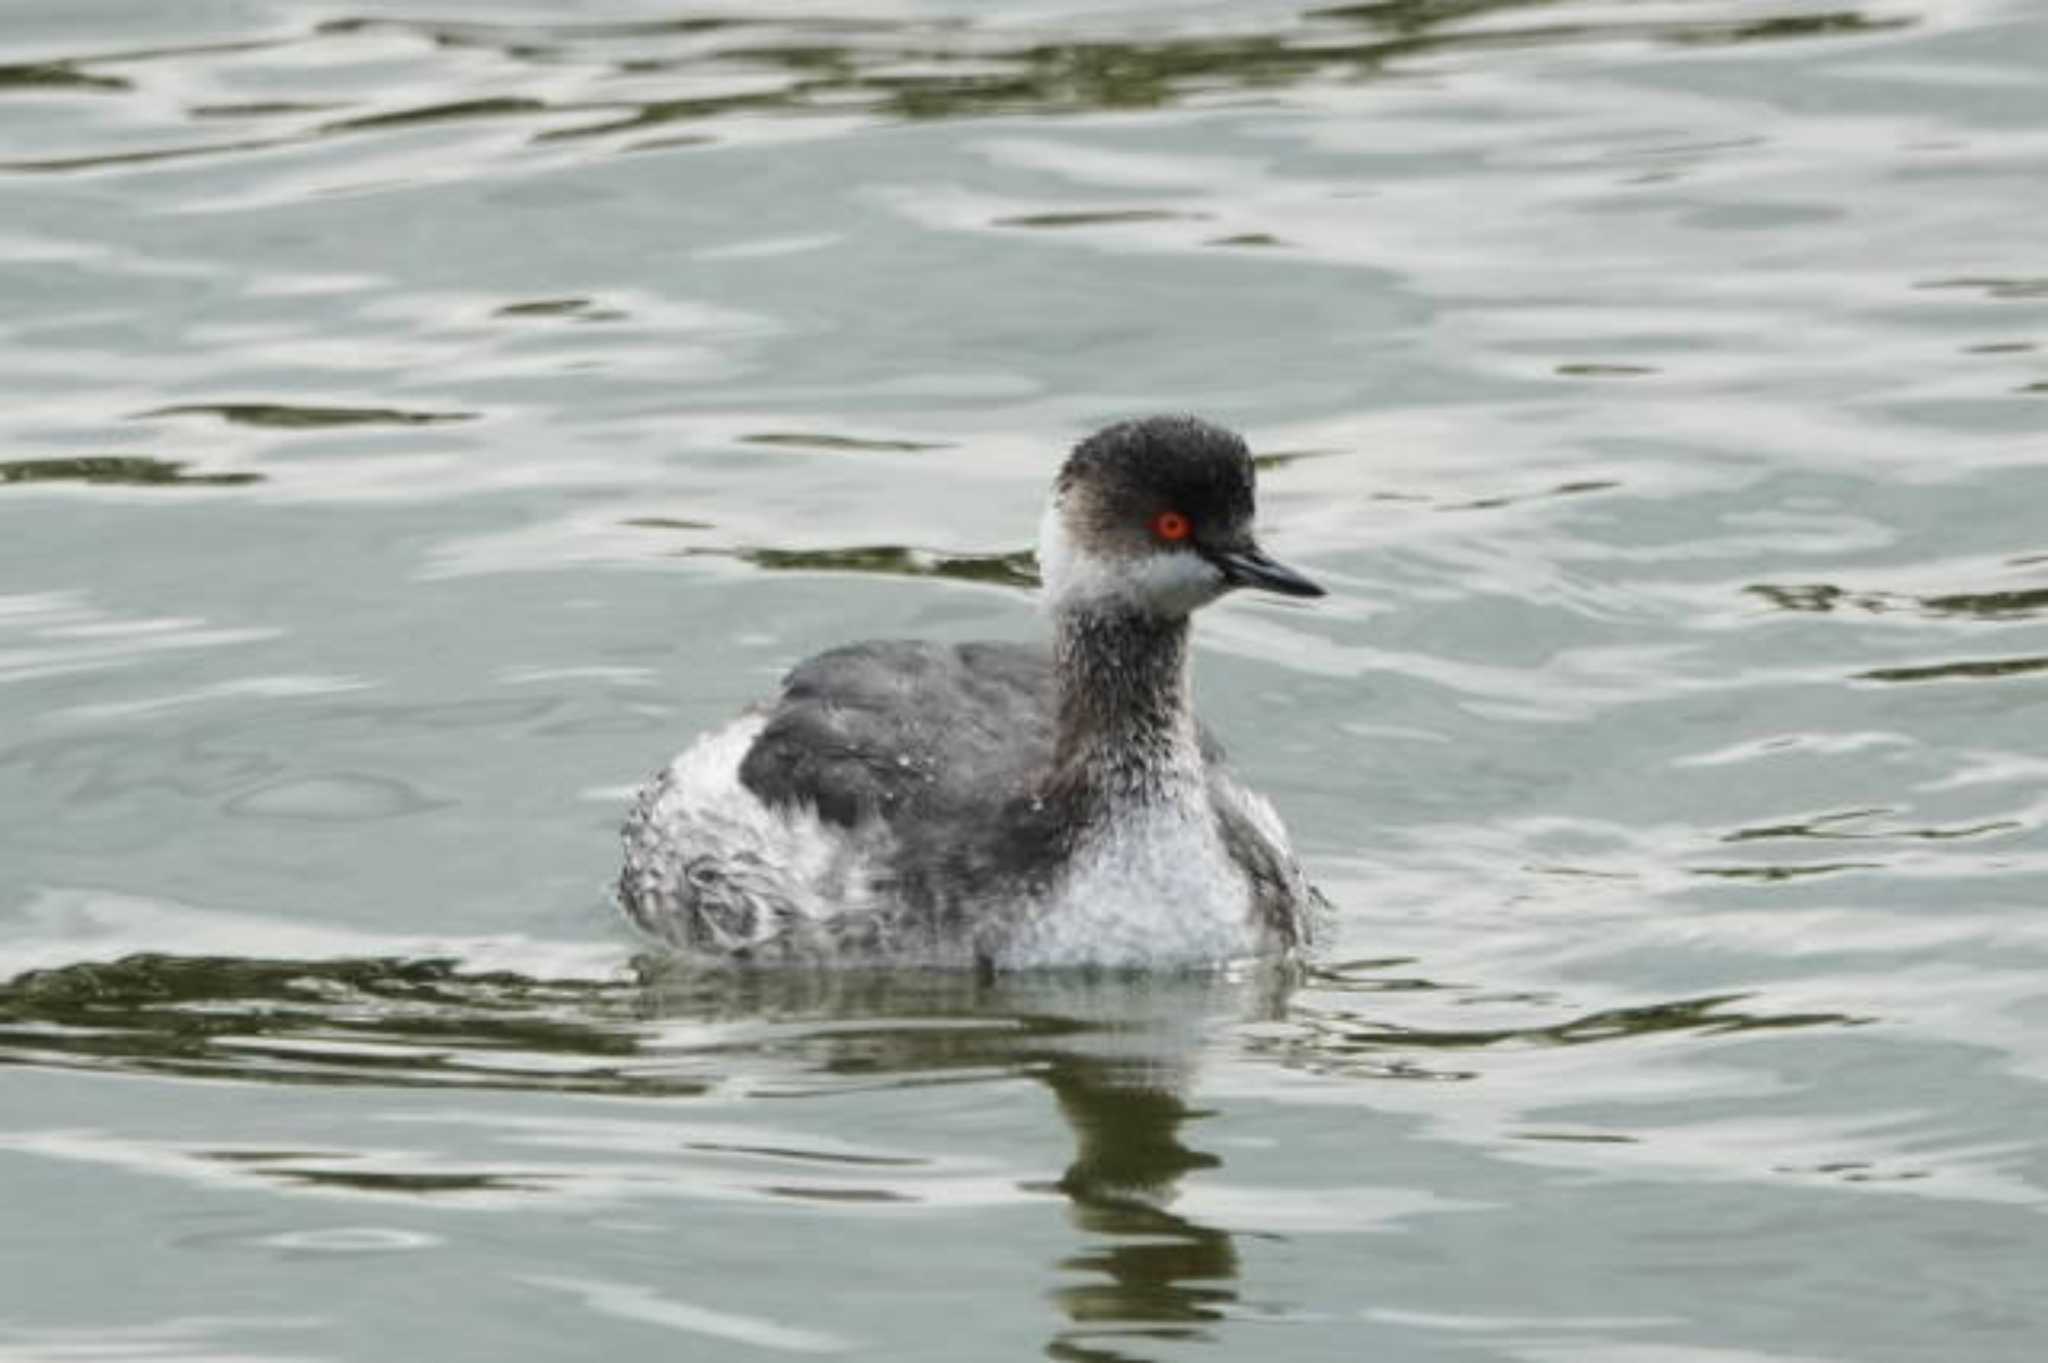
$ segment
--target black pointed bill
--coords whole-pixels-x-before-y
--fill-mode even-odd
[[[1231,585],[1256,588],[1294,597],[1312,598],[1326,595],[1325,589],[1299,572],[1271,558],[1254,544],[1238,548],[1213,551],[1209,556]]]

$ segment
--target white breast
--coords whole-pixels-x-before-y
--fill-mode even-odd
[[[1223,964],[1255,954],[1259,945],[1252,919],[1250,880],[1228,855],[1209,809],[1191,802],[1127,810],[1091,842],[1084,842],[1049,896],[1024,910],[1025,921],[997,951],[995,964],[1004,968],[1062,967],[1151,968]]]

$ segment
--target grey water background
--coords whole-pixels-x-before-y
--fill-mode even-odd
[[[2042,1358],[2048,1254],[2048,797],[2048,12],[2027,0],[1243,3],[818,0],[739,5],[15,0],[0,10],[0,1252],[0,1359],[455,1359],[621,1356],[1785,1363]],[[604,895],[627,793],[657,764],[819,646],[862,635],[1031,637],[1030,539],[1049,470],[1096,423],[1186,408],[1244,429],[1260,454],[1267,540],[1334,589],[1311,609],[1239,599],[1200,621],[1200,700],[1339,908],[1338,940],[1309,980],[643,979]]]

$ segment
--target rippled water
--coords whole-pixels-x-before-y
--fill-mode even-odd
[[[2048,15],[2026,0],[1560,2],[1164,3],[448,4],[24,0],[0,28],[0,1156],[0,1354],[9,1359],[540,1358],[679,1349],[689,1357],[1495,1359],[1548,1363],[1786,1363],[2038,1359],[2048,1250],[2048,831],[2048,246]],[[1036,505],[1063,446],[1104,419],[1179,407],[1244,428],[1261,454],[1268,540],[1335,590],[1312,609],[1238,600],[1204,616],[1198,679],[1207,716],[1282,809],[1341,916],[1341,942],[1306,981],[684,977],[642,972],[604,894],[626,793],[691,734],[766,691],[794,658],[852,635],[1028,636]]]

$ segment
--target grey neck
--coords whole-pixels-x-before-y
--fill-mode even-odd
[[[1133,804],[1155,804],[1183,796],[1203,769],[1192,708],[1188,669],[1188,618],[1167,618],[1123,607],[1092,604],[1060,607],[1055,614],[1055,671],[1059,693],[1052,793],[1082,802],[1092,812]]]

